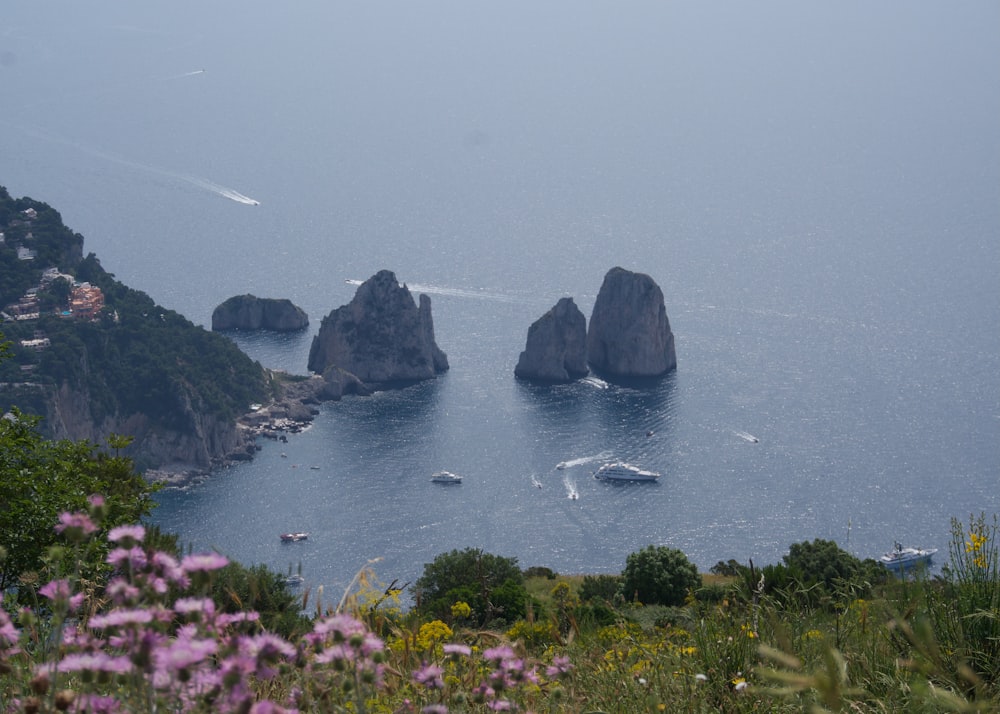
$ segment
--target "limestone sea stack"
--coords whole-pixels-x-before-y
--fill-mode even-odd
[[[665,309],[663,294],[658,285],[647,275],[615,267],[606,274],[593,308],[587,335],[588,362],[595,371],[611,376],[632,377],[652,377],[661,375],[676,368],[674,338]]]
[[[520,355],[515,371],[515,376],[522,379],[558,382],[566,382],[586,376],[589,371],[587,365],[587,347],[586,318],[571,298],[565,297],[529,327],[525,349]]]
[[[308,317],[304,311],[287,299],[259,298],[250,294],[231,297],[214,309],[212,316],[212,331],[220,331],[236,329],[243,330],[268,330],[281,332],[298,331],[308,326]]]
[[[407,287],[399,284],[393,272],[382,270],[359,286],[351,302],[333,311],[323,319],[318,334],[314,337],[309,354],[308,370],[322,375],[332,366],[354,375],[366,384],[373,385],[430,379],[449,368],[447,357],[435,344],[430,298],[421,293],[418,306]]]

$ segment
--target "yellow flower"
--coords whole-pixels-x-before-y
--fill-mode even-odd
[[[471,606],[467,603],[463,601],[456,601],[451,607],[451,613],[453,618],[458,619],[463,619],[468,618],[471,614]]]
[[[418,651],[424,651],[433,648],[436,643],[448,639],[453,635],[453,631],[443,622],[439,620],[434,621],[421,625],[417,637],[415,647]]]

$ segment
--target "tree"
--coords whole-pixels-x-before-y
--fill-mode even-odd
[[[627,601],[634,600],[644,604],[659,604],[672,606],[683,605],[688,592],[701,586],[701,577],[696,568],[680,550],[662,546],[649,546],[627,556],[625,569],[622,574],[622,594]]]
[[[525,615],[528,595],[523,583],[523,576],[517,564],[517,559],[488,554],[474,547],[460,551],[456,550],[437,556],[431,563],[425,564],[423,574],[412,587],[418,613],[435,617],[447,622],[452,619],[451,606],[460,601],[468,603],[472,609],[470,618],[478,627],[496,623],[511,623]]]
[[[789,548],[789,553],[782,559],[791,572],[792,576],[802,585],[808,587],[818,586],[825,594],[837,596],[847,594],[854,590],[868,591],[872,583],[884,578],[885,572],[876,562],[870,559],[863,561],[840,548],[833,540],[814,539],[811,543],[807,541],[793,544]]]
[[[100,453],[89,442],[51,441],[42,437],[38,429],[39,418],[22,414],[15,409],[0,420],[0,545],[7,554],[0,564],[0,592],[18,583],[22,575],[41,571],[48,548],[60,541],[55,529],[61,512],[79,512],[88,510],[90,495],[101,495],[104,499],[104,528],[136,522],[151,512],[153,487],[135,472],[131,460]],[[86,565],[92,571],[103,570],[104,551],[89,553]]]

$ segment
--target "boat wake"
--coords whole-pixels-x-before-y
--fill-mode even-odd
[[[234,190],[204,179],[196,177],[179,174],[175,176],[194,185],[241,204],[255,206],[260,205],[260,202]]]
[[[555,469],[562,470],[571,468],[593,462],[610,458],[611,452],[605,451],[595,455],[582,457],[560,462],[556,465]]]
[[[431,285],[410,283],[406,284],[410,292],[431,294],[509,303],[527,303],[527,300],[511,295],[481,290],[472,290]],[[352,285],[361,285],[365,281],[354,279],[345,279],[346,283]]]
[[[579,493],[577,488],[575,482],[571,480],[568,476],[563,478],[563,483],[566,489],[567,497],[571,500],[577,500],[579,497]]]
[[[581,383],[587,384],[596,388],[601,389],[608,389],[609,384],[605,381],[593,376],[588,376],[581,379]]]
[[[96,158],[136,170],[184,182],[241,204],[254,206],[261,205],[259,201],[232,189],[213,182],[207,179],[172,171],[141,163],[85,145],[70,140],[42,130],[17,127],[28,134],[41,140],[68,146]]]
[[[538,480],[535,475],[536,474],[531,474],[531,480],[532,486],[537,487],[535,488],[541,489],[542,487],[542,483],[538,481]]]
[[[733,431],[733,434],[746,441],[752,443],[759,443],[759,438],[745,431]]]

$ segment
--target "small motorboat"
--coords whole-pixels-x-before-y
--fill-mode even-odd
[[[301,585],[305,581],[304,577],[300,574],[287,575],[284,581],[286,585],[292,586],[296,586]]]
[[[284,533],[279,536],[282,542],[295,542],[305,540],[307,539],[309,534],[305,532],[293,532],[291,533]]]
[[[440,471],[433,474],[430,480],[434,483],[445,484],[460,484],[462,481],[462,477],[449,471]]]

